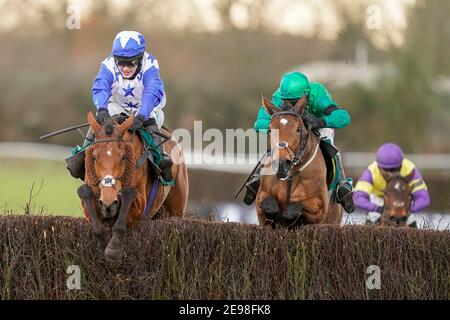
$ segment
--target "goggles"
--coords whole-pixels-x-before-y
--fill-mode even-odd
[[[142,54],[137,56],[132,57],[128,57],[114,56],[115,63],[120,67],[124,67],[126,66],[132,68],[137,66],[141,63],[143,56]]]

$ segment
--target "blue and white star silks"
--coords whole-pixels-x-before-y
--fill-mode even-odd
[[[122,88],[124,91],[124,97],[131,96],[135,97],[134,96],[133,91],[135,89],[134,87],[130,87],[130,85],[129,83],[127,88]]]
[[[140,72],[134,79],[130,80],[122,77],[112,55],[102,62],[100,70],[94,82],[92,90],[93,96],[93,101],[97,108],[108,108],[109,103],[114,103],[123,107],[126,111],[131,112],[137,111],[137,115],[143,115],[145,120],[149,118],[151,113],[155,107],[159,105],[165,95],[163,81],[160,79],[159,68],[156,58],[145,51]]]
[[[138,105],[139,104],[133,104],[131,101],[127,103],[124,107],[126,106],[128,108],[132,109],[136,109]]]

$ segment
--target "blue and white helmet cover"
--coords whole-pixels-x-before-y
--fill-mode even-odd
[[[120,31],[116,36],[113,43],[112,52],[111,52],[113,56],[127,57],[132,57],[140,55],[144,53],[146,45],[145,40],[142,34],[138,32],[134,31]]]

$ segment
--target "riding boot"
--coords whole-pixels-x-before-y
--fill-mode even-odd
[[[261,171],[262,165],[260,164],[253,175],[252,175],[246,183],[246,191],[243,202],[248,205],[250,205],[255,201],[258,190],[260,185],[261,175]]]
[[[336,187],[336,199],[339,204],[341,204],[344,209],[347,213],[352,213],[355,208],[353,200],[353,180],[350,178],[345,178],[345,173],[343,167],[341,158],[339,152],[335,157],[339,172],[339,180]]]
[[[84,141],[82,147],[77,145],[73,152],[72,156],[65,159],[66,163],[66,167],[70,173],[74,178],[80,179],[84,181],[85,173],[85,152],[84,148],[93,141],[94,137],[93,129],[89,128]]]
[[[161,155],[161,159],[159,165],[160,170],[161,168],[161,177],[167,182],[173,181],[172,168],[173,163],[169,156],[165,154],[163,148],[164,138],[160,134],[160,130],[156,123],[156,119],[150,118],[147,123],[146,127],[148,132],[152,135],[153,140],[158,150]]]

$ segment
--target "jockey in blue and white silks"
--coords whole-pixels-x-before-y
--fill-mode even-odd
[[[107,109],[111,117],[122,112],[129,115],[135,111],[137,116],[142,116],[146,120],[153,117],[160,128],[164,121],[164,114],[162,110],[166,101],[163,82],[160,77],[158,61],[154,56],[145,51],[145,39],[140,33],[133,31],[123,31],[116,35],[113,45],[112,54],[101,63],[100,71],[94,81],[92,91],[93,97],[93,101],[98,110]],[[124,73],[121,63],[125,63],[125,68],[134,69],[129,73]]]
[[[163,140],[159,133],[164,121],[163,109],[166,103],[166,99],[163,82],[160,77],[158,60],[146,50],[146,43],[143,35],[135,31],[122,31],[117,34],[113,43],[111,55],[101,63],[100,71],[94,81],[92,89],[93,101],[97,109],[97,122],[103,124],[108,117],[123,114],[128,115],[135,114],[130,130],[133,132],[144,127],[151,133],[154,141],[162,156],[160,163],[161,177],[167,181],[172,181],[171,169],[172,161],[163,151]]]

